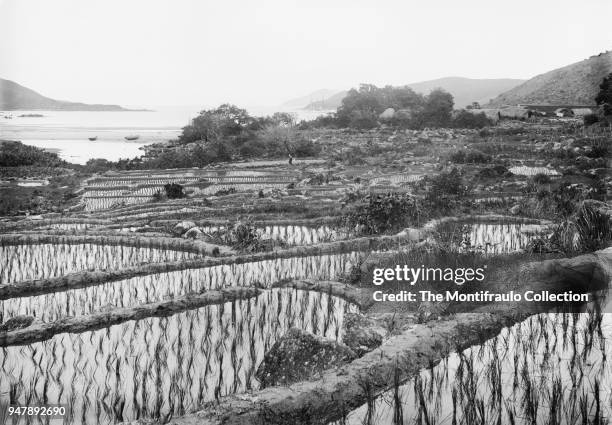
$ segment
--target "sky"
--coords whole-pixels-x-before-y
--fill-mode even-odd
[[[477,78],[528,78],[612,49],[612,0],[515,0],[508,2],[485,0],[367,0],[240,0],[0,0],[0,77],[12,80],[52,98],[93,103],[109,103],[130,106],[169,105],[194,105],[213,106],[226,102],[241,105],[276,105],[322,88],[341,90],[363,83],[400,85],[449,76]]]

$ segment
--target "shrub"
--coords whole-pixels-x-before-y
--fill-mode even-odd
[[[463,110],[456,115],[452,122],[454,127],[458,128],[481,129],[485,127],[493,125],[493,123],[483,112],[476,114]]]
[[[599,122],[599,118],[597,114],[590,113],[592,114],[588,114],[583,117],[583,121],[585,126],[589,126],[595,124]]]
[[[184,191],[184,189],[182,185],[175,183],[168,183],[163,186],[168,199],[173,199],[184,198],[186,195]]]
[[[579,248],[583,251],[592,252],[607,247],[612,241],[612,225],[610,216],[590,204],[584,203],[577,213],[574,221],[578,237]]]
[[[538,173],[532,177],[532,182],[535,184],[547,184],[551,182],[551,178],[547,175],[546,174]]]
[[[478,172],[479,176],[484,177],[501,177],[510,176],[511,174],[505,166],[501,165],[492,166],[483,168]]]
[[[313,141],[302,138],[292,143],[291,144],[291,149],[296,157],[310,157],[315,156],[319,153],[321,149],[319,145],[315,144]]]
[[[349,226],[355,229],[358,233],[367,234],[380,234],[389,231],[398,230],[418,221],[419,214],[419,210],[416,198],[407,194],[390,193],[383,195],[369,195],[365,197],[366,204],[356,208],[354,212],[345,217],[344,222]]]
[[[253,157],[259,157],[263,156],[267,152],[265,144],[261,140],[253,139],[246,142],[239,148],[239,152],[241,156],[248,158]]]
[[[469,193],[469,189],[465,184],[461,175],[457,168],[454,168],[447,172],[443,172],[438,175],[426,178],[426,183],[429,184],[428,196],[435,196],[452,195],[463,196]]]
[[[253,222],[249,217],[248,219],[237,222],[229,232],[229,237],[231,245],[238,250],[245,252],[258,252],[271,250],[275,244],[280,244],[282,245],[280,241],[276,241],[269,239],[263,239]]]
[[[481,163],[491,163],[492,157],[480,151],[476,150],[460,150],[451,154],[450,158],[451,162],[463,164],[464,163],[474,163],[472,164]]]
[[[67,164],[62,160],[60,159],[56,153],[48,152],[36,147],[25,145],[17,141],[0,141],[0,166],[6,167],[23,166],[31,165],[57,167]]]
[[[426,177],[421,184],[426,185],[426,192],[424,202],[424,208],[430,216],[445,214],[451,211],[457,207],[462,197],[469,194],[470,190],[463,180],[459,171],[455,167],[451,171],[442,173],[432,177]]]
[[[214,193],[214,196],[222,196],[237,193],[237,191],[235,187],[231,187],[226,189],[221,189]]]

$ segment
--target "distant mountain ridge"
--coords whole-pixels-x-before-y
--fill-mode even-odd
[[[486,103],[500,94],[524,82],[526,80],[514,79],[475,79],[460,77],[447,77],[443,78],[409,84],[406,84],[418,93],[427,94],[432,90],[436,88],[441,88],[452,94],[455,102],[455,108],[463,108],[475,102]],[[317,110],[330,110],[337,109],[348,92],[346,91],[339,91],[323,99],[313,101],[303,106],[304,109]]]
[[[89,104],[57,100],[46,97],[32,90],[12,81],[0,78],[0,110],[53,110],[76,111],[126,111],[130,110],[117,105],[93,104]]]
[[[496,107],[507,105],[529,104],[534,105],[595,105],[594,99],[599,91],[599,86],[606,75],[612,72],[612,50],[588,58],[582,61],[538,75],[511,89],[501,94],[491,101],[487,106]]]
[[[321,89],[304,96],[303,96],[289,100],[280,105],[284,109],[301,109],[312,103],[326,99],[332,96],[338,92],[338,90]]]

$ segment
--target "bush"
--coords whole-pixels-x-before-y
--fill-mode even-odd
[[[454,210],[459,205],[461,198],[469,194],[470,190],[464,181],[459,171],[455,167],[451,171],[442,173],[432,177],[426,177],[420,184],[426,186],[426,192],[424,202],[424,209],[429,216],[433,216],[446,214]]]
[[[480,129],[493,125],[493,123],[483,112],[476,114],[463,110],[462,110],[455,117],[452,122],[453,127],[459,128]]]
[[[169,183],[164,185],[164,188],[166,195],[168,199],[175,199],[184,198],[186,195],[184,191],[184,189],[182,185],[175,183]]]
[[[492,157],[480,151],[476,150],[460,150],[451,154],[450,159],[451,162],[461,164],[470,163],[474,164],[479,163],[491,163]]]
[[[56,153],[48,152],[36,147],[25,145],[17,141],[0,141],[0,166],[5,167],[27,166],[30,165],[56,167],[66,165],[64,161],[60,159]]]
[[[320,146],[309,140],[305,139],[301,139],[291,144],[291,147],[295,156],[298,157],[309,157],[316,156],[321,150]]]
[[[450,195],[463,196],[468,194],[469,190],[465,184],[461,175],[457,168],[454,168],[448,172],[444,172],[432,177],[426,177],[426,184],[429,184],[429,188],[428,195],[434,197],[439,196]]]
[[[407,194],[390,193],[383,195],[369,195],[365,197],[366,204],[362,206],[357,207],[356,210],[344,218],[345,224],[355,229],[357,233],[366,234],[380,234],[385,232],[398,230],[406,227],[418,221],[419,210],[416,198]]]
[[[588,114],[583,117],[583,121],[585,126],[589,126],[595,124],[599,122],[599,118],[597,114],[590,113],[592,114]]]
[[[231,187],[227,189],[221,189],[214,193],[214,196],[222,196],[237,193],[237,191],[235,187]]]
[[[248,158],[255,157],[260,157],[265,155],[267,151],[265,143],[258,139],[254,139],[246,142],[239,148],[239,152],[241,156]]]
[[[546,174],[538,173],[532,177],[532,182],[535,184],[548,184],[551,182],[551,178],[547,175]]]
[[[486,167],[481,169],[477,174],[481,177],[504,177],[512,175],[505,166],[501,165],[496,165],[494,166]]]
[[[574,221],[578,237],[579,249],[583,251],[590,252],[605,248],[612,242],[612,225],[610,216],[606,214],[590,204],[584,203],[577,213]]]

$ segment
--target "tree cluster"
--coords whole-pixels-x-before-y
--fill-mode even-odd
[[[336,116],[338,126],[362,129],[375,128],[379,123],[381,114],[391,107],[395,112],[394,116],[389,119],[390,123],[400,126],[413,128],[450,126],[454,102],[452,95],[441,89],[435,89],[428,95],[422,95],[415,92],[408,86],[395,87],[387,86],[380,88],[370,84],[363,84],[357,89],[351,89],[343,100],[342,105],[338,108]]]

